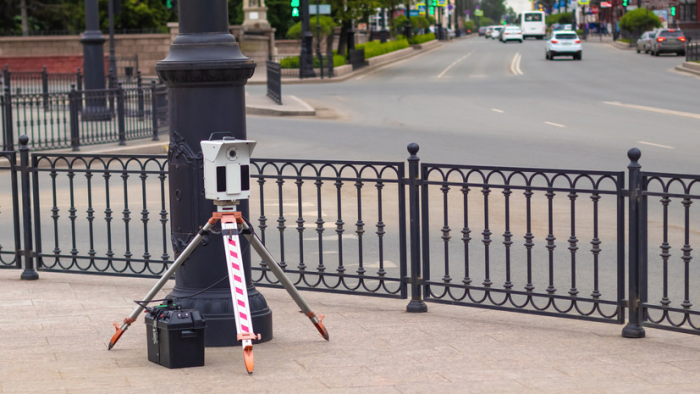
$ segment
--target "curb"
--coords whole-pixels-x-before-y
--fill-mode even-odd
[[[678,66],[676,66],[674,70],[679,71],[700,76],[700,70],[697,70],[689,67],[685,67],[688,62],[684,62],[682,65]]]
[[[613,41],[615,42],[610,43],[611,46],[617,49],[624,50],[631,50],[635,47],[633,47],[626,43],[618,41]]]
[[[335,83],[347,81],[349,79],[375,69],[382,66],[393,63],[442,47],[443,43],[437,40],[433,40],[438,44],[434,44],[427,48],[418,49],[414,49],[413,53],[407,54],[407,55],[373,65],[364,67],[359,70],[351,72],[343,76],[335,78],[319,79],[282,79],[282,85],[301,84]],[[249,81],[246,85],[266,85],[266,81]]]
[[[295,96],[291,95],[289,96],[283,96],[294,100],[304,108],[302,109],[285,109],[283,108],[277,109],[273,107],[264,106],[246,105],[246,114],[249,115],[278,116],[315,116],[316,114],[315,109],[305,102]]]

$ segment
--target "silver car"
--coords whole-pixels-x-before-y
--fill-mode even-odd
[[[675,53],[680,56],[685,56],[685,47],[686,39],[682,31],[678,29],[662,29],[657,31],[651,40],[650,52],[652,56],[658,56],[662,53]]]
[[[637,40],[637,53],[639,53],[644,52],[645,54],[650,52],[651,46],[651,40],[655,33],[654,31],[648,31],[644,33],[643,33],[641,37]]]

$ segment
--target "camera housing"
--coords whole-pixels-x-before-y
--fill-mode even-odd
[[[219,201],[232,201],[248,199],[250,195],[250,156],[257,142],[250,140],[238,140],[231,137],[225,137],[221,140],[200,141],[204,160],[204,179],[205,199]]]

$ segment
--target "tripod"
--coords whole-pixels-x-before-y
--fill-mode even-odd
[[[198,245],[202,238],[217,222],[221,221],[229,280],[232,296],[236,328],[238,334],[237,339],[241,341],[246,369],[249,374],[253,373],[254,361],[252,347],[252,341],[261,338],[259,334],[254,334],[251,317],[239,241],[239,235],[243,234],[258,254],[265,262],[275,276],[304,313],[312,322],[324,339],[329,340],[328,332],[322,322],[324,316],[315,314],[297,289],[262,243],[256,234],[251,231],[250,227],[242,217],[241,213],[234,210],[235,202],[223,202],[216,201],[218,209],[197,234],[149,292],[144,299],[121,324],[115,323],[116,332],[111,339],[107,350],[111,349],[144,309],[144,305],[151,301],[162,288],[167,281],[184,262]]]

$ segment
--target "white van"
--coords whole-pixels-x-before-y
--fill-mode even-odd
[[[530,37],[534,37],[538,39],[543,39],[546,34],[545,13],[541,11],[529,11],[521,14],[521,28],[524,39]]]

